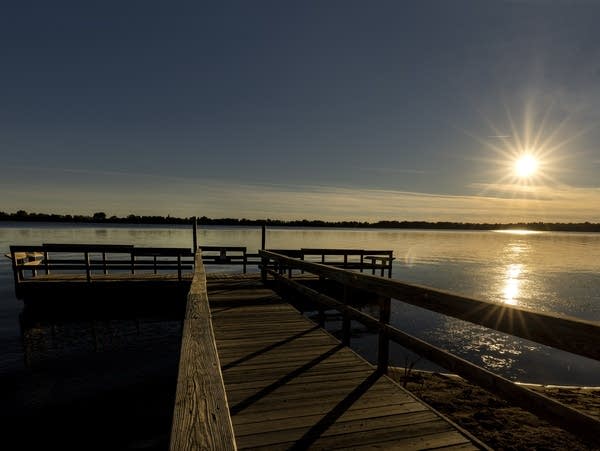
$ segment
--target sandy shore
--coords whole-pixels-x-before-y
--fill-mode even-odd
[[[406,382],[406,388],[471,433],[493,449],[504,450],[595,450],[600,449],[597,445],[590,444],[520,408],[512,406],[502,399],[474,385],[470,384],[458,376],[424,372],[413,371]],[[527,387],[541,392],[550,397],[593,416],[600,418],[600,387],[560,387],[527,384]],[[390,371],[390,376],[401,383],[405,381],[403,368]]]

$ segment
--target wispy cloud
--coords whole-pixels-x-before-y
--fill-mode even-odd
[[[199,178],[163,177],[158,175],[118,172],[66,170],[57,175],[54,171],[38,170],[44,177],[30,177],[24,186],[17,172],[6,171],[0,182],[0,187],[4,195],[2,209],[13,211],[21,208],[30,211],[53,211],[61,213],[91,213],[102,210],[110,214],[150,214],[186,216],[199,215],[218,217],[280,218],[285,219],[307,218],[331,220],[350,219],[375,221],[383,219],[475,222],[534,221],[600,221],[600,188],[547,187],[524,187],[519,195],[508,196],[509,186],[473,185],[476,189],[486,189],[494,194],[478,195],[451,195],[389,190],[343,188],[332,186],[313,186],[241,183],[231,180]]]
[[[405,168],[377,167],[366,167],[361,169],[362,171],[388,175],[415,174],[425,174],[432,173],[432,171],[424,170],[421,169]]]

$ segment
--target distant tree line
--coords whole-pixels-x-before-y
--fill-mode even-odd
[[[199,225],[254,226],[260,225],[290,227],[324,227],[347,228],[416,229],[456,230],[482,230],[519,229],[543,231],[596,232],[600,232],[600,223],[547,223],[543,222],[497,223],[482,223],[410,221],[385,220],[374,222],[348,221],[296,220],[229,218],[210,218],[203,216],[197,219]],[[12,213],[0,212],[0,221],[56,222],[69,223],[146,224],[191,224],[193,217],[186,217],[182,218],[167,216],[140,216],[132,214],[123,217],[109,216],[104,212],[97,212],[90,216],[82,215],[65,215],[41,213],[29,213],[23,210]]]

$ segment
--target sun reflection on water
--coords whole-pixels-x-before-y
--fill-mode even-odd
[[[546,233],[543,231],[532,230],[524,229],[500,229],[496,230],[492,230],[492,232],[499,233],[515,235],[536,235]]]
[[[507,268],[506,273],[506,277],[503,289],[503,299],[504,303],[511,305],[515,305],[518,303],[517,300],[519,296],[520,290],[520,277],[522,273],[523,269],[523,264],[510,264]]]

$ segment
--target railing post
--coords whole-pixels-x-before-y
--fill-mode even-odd
[[[182,279],[181,257],[180,253],[178,256],[177,254],[178,270],[178,280],[181,281]]]
[[[108,272],[106,262],[106,252],[102,252],[102,256],[103,272],[104,275],[108,274]]]
[[[323,307],[319,303],[318,310],[318,323],[319,327],[324,328],[325,326],[325,311]],[[322,288],[322,285],[324,281],[324,277],[320,275],[319,276],[319,284]]]
[[[15,286],[15,291],[17,295],[18,297],[19,295],[19,285],[22,277],[22,273],[21,272],[17,270],[17,264],[15,252],[11,249],[11,260],[13,271]]]
[[[261,226],[261,249],[264,250],[265,250],[266,242],[266,224],[263,223]]]
[[[246,251],[244,248],[243,255],[243,273],[246,274],[247,270],[247,256]]]
[[[84,256],[86,272],[86,277],[88,284],[91,280],[91,270],[90,265],[89,252],[85,251],[87,252],[84,252]]]
[[[196,252],[198,247],[197,236],[197,218],[195,215],[193,218],[193,245],[194,253]]]
[[[157,257],[155,254],[153,257],[153,270],[154,274],[157,274]]]
[[[131,261],[131,274],[134,274],[135,269],[134,268],[135,262],[135,258],[134,251],[132,250],[130,255]]]
[[[343,313],[342,328],[342,344],[346,346],[350,346],[351,332],[351,319],[346,309]],[[343,289],[343,301],[344,305],[348,306],[348,286],[344,284]]]
[[[377,369],[379,373],[386,373],[389,365],[389,339],[382,328],[379,330],[378,351],[378,356]],[[389,324],[391,309],[391,299],[388,297],[380,297],[379,301],[380,309],[379,322],[381,326],[384,326]]]
[[[49,270],[49,262],[48,264],[49,255],[47,251],[44,251],[43,255],[44,261],[45,274],[48,275],[49,275],[50,271]]]

